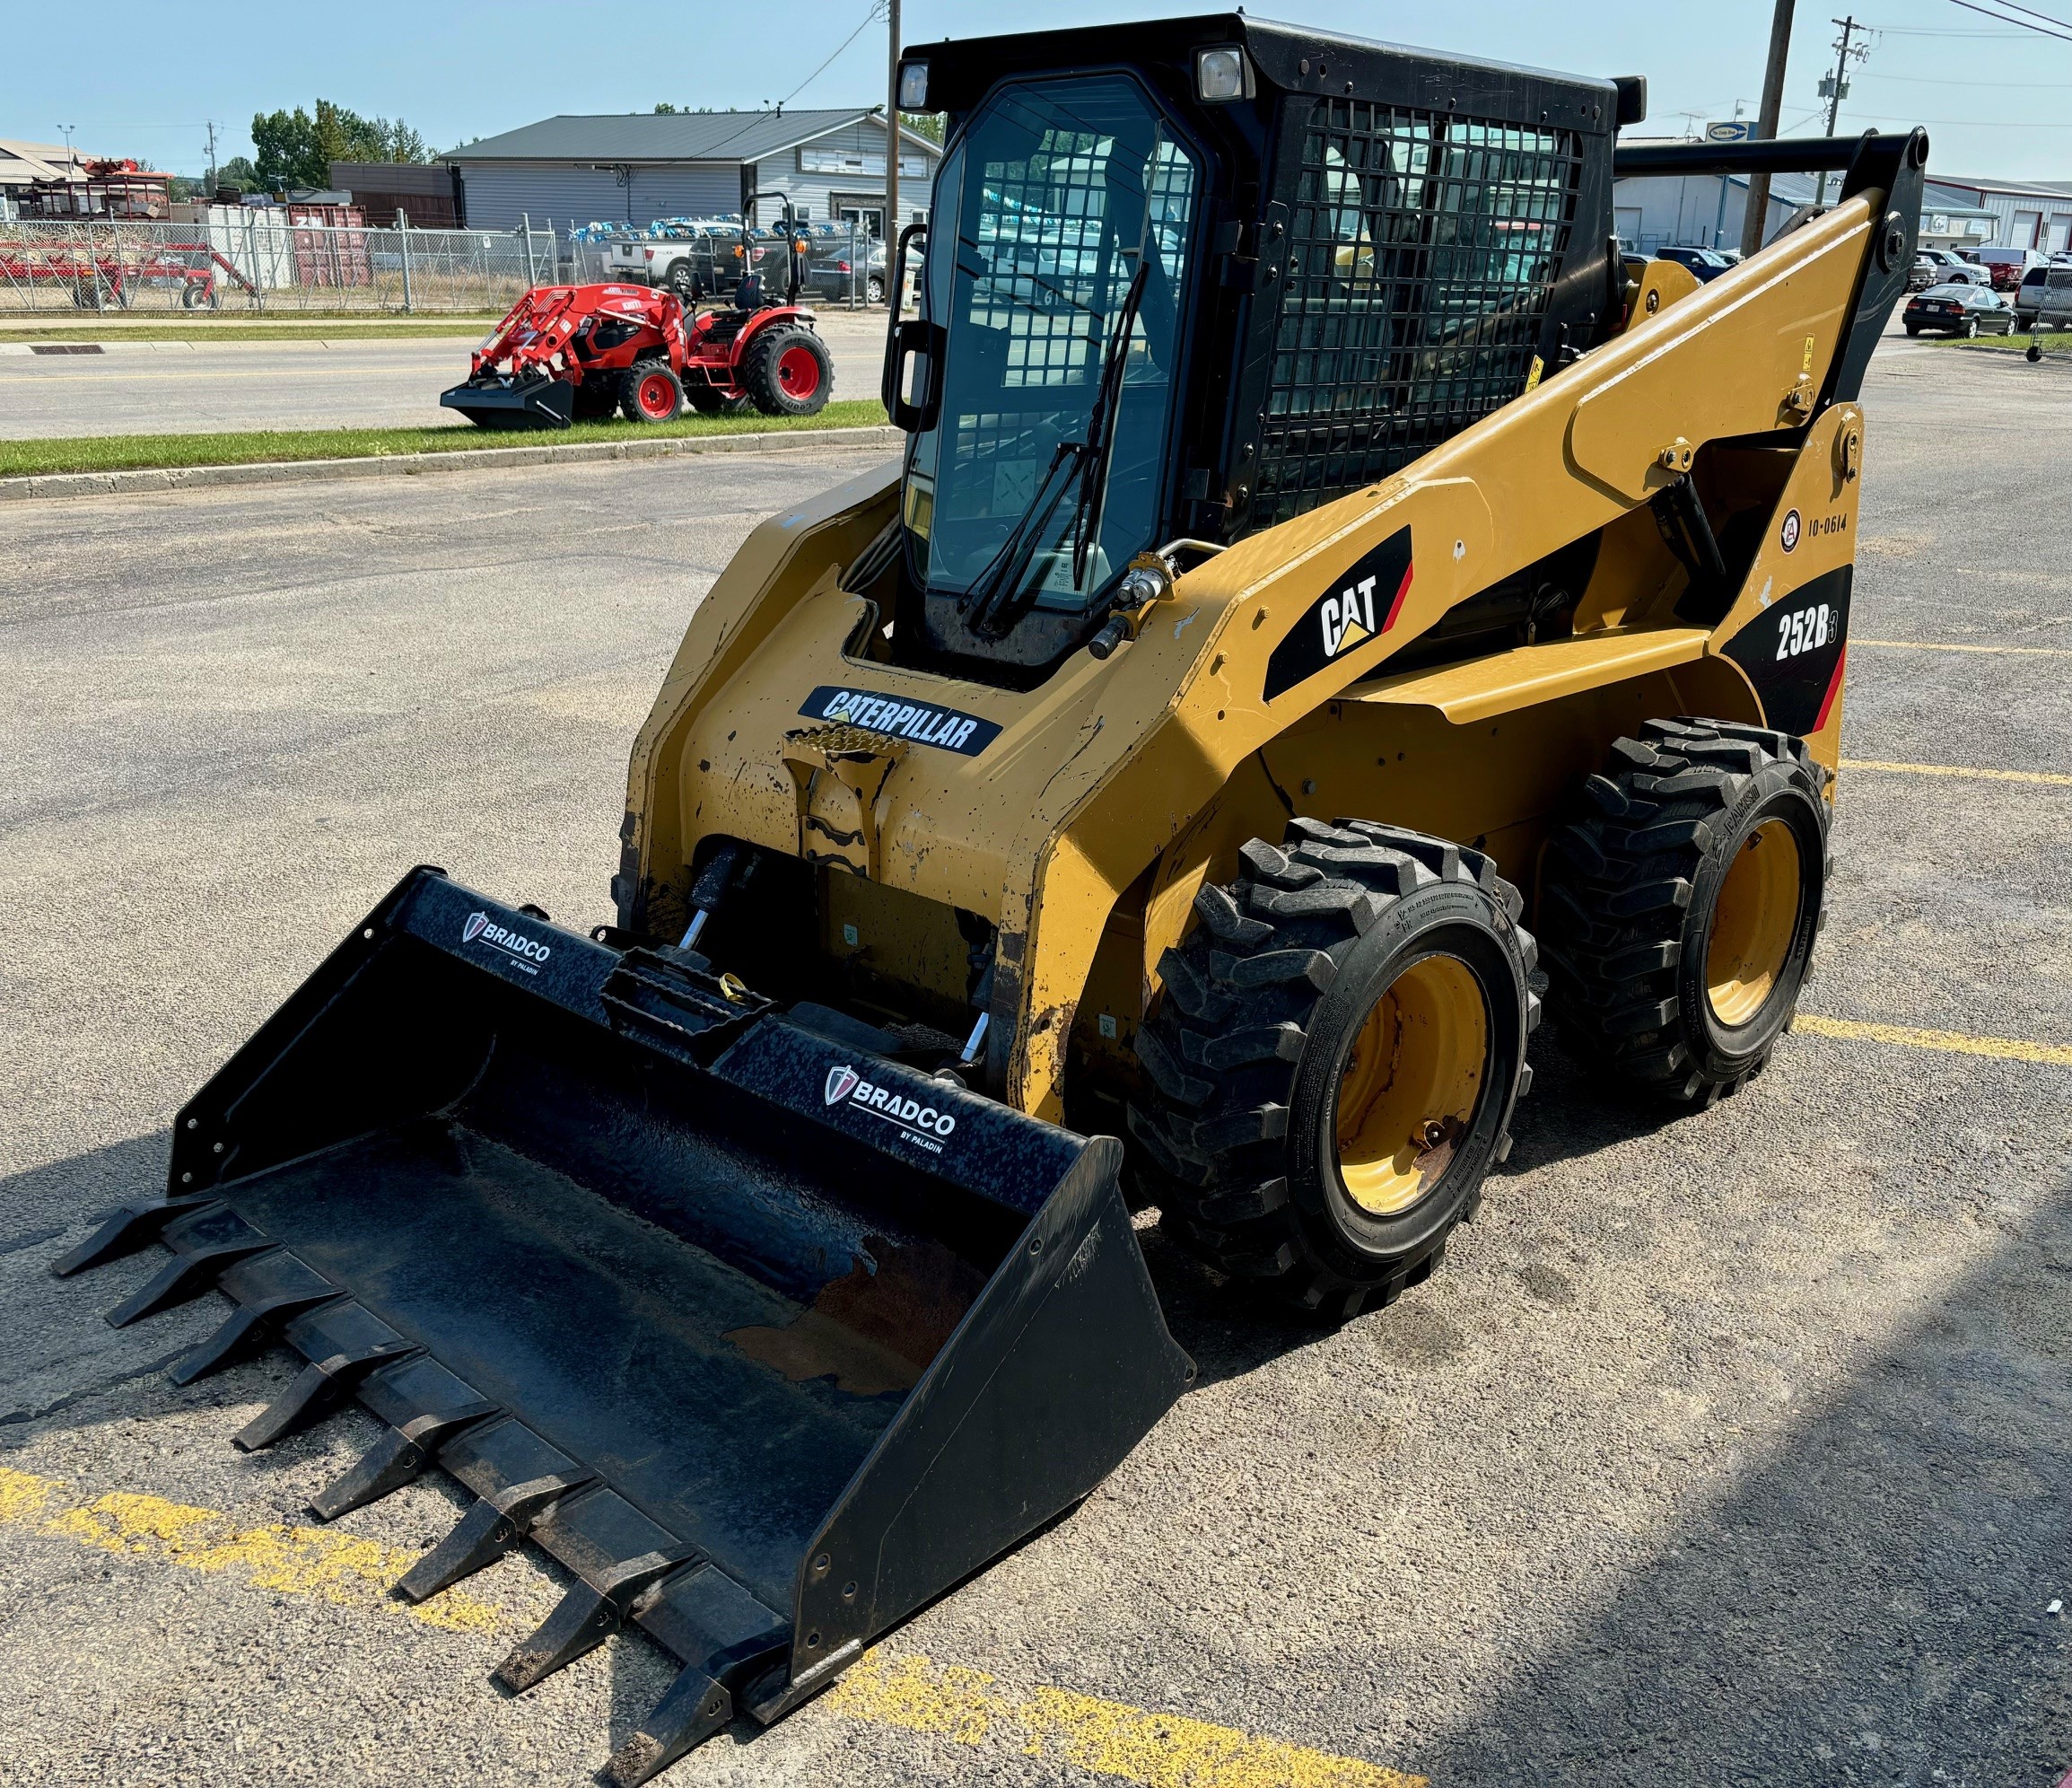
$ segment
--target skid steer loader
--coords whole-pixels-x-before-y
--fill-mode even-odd
[[[530,1539],[576,1575],[564,1603],[498,1673],[520,1690],[630,1625],[682,1659],[682,1677],[610,1765],[622,1784],[645,1780],[739,1711],[767,1722],[832,1682],[870,1641],[1090,1492],[1189,1384],[1139,1252],[1132,1209],[1227,1275],[1337,1321],[1425,1279],[1505,1153],[1544,991],[1566,1043],[1614,1080],[1694,1104],[1739,1089],[1788,1025],[1823,912],[1864,435],[1858,385],[1912,259],[1925,137],[1613,150],[1644,89],[1346,39],[1233,15],[939,44],[905,55],[901,103],[949,118],[917,317],[893,325],[885,386],[904,458],[765,522],[698,607],[633,752],[612,922],[583,933],[415,870],[177,1117],[165,1198],[116,1215],[61,1271],[159,1240],[171,1258],[110,1317],[127,1322],[213,1287],[233,1310],[178,1380],[278,1341],[307,1363],[239,1441],[257,1448],[353,1398],[388,1424],[383,1439],[313,1504],[332,1519],[436,1466],[480,1499],[397,1588],[423,1598]],[[1611,232],[1613,173],[1840,170],[1841,197],[1714,282],[1624,252]]]

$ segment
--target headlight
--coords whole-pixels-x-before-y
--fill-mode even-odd
[[[1195,56],[1197,95],[1203,102],[1223,102],[1248,97],[1250,90],[1248,65],[1242,50],[1235,47],[1199,49]]]
[[[925,61],[903,63],[900,68],[898,84],[898,106],[903,110],[920,112],[927,110],[929,65]]]

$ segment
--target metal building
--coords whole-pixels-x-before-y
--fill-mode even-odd
[[[537,227],[613,220],[637,227],[668,215],[720,216],[739,213],[747,191],[783,192],[813,221],[855,217],[876,234],[884,232],[886,133],[882,108],[560,116],[455,148],[442,157],[459,174],[467,223],[476,228],[513,227],[526,217]],[[900,154],[901,208],[908,220],[923,215],[940,151],[934,143],[903,127]]]

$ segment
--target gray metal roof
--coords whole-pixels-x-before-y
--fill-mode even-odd
[[[782,111],[726,111],[663,114],[562,115],[446,151],[441,159],[454,162],[511,161],[646,163],[695,162],[751,162],[779,153],[851,125],[879,116],[874,108]],[[902,127],[902,145],[940,153],[937,145]]]

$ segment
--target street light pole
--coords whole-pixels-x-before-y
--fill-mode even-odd
[[[1756,133],[1757,139],[1775,138],[1779,126],[1795,0],[1776,0]],[[1750,175],[1741,244],[1744,256],[1753,256],[1762,245],[1769,202],[1770,177],[1765,171]]]
[[[900,0],[887,0],[888,13],[888,67],[884,244],[887,259],[885,279],[887,303],[894,317],[899,313],[900,295],[895,288],[896,246],[899,232],[899,124]]]

